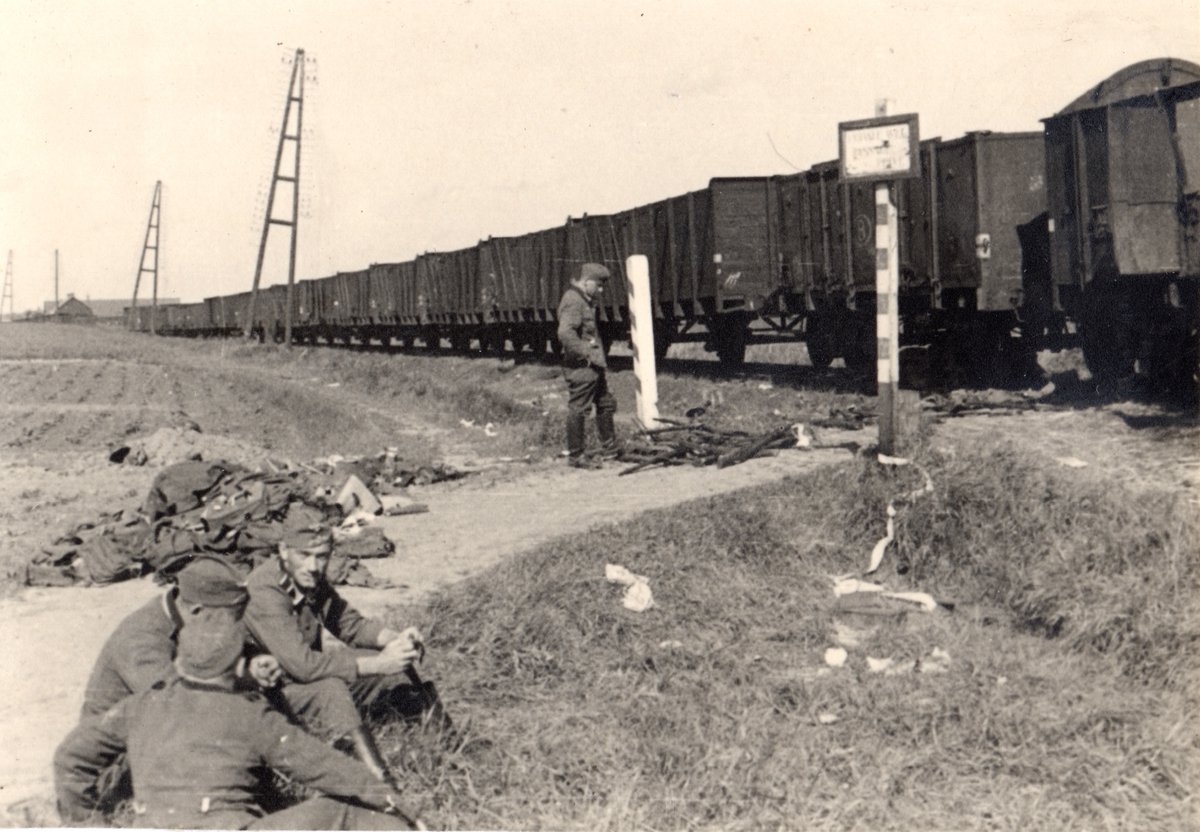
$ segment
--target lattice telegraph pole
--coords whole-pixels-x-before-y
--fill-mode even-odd
[[[272,224],[289,226],[291,230],[288,276],[284,313],[285,317],[284,344],[290,347],[292,339],[292,314],[299,206],[301,149],[304,84],[304,49],[296,49],[269,192],[252,288],[247,320],[244,328],[244,337],[251,337],[269,229]],[[277,184],[279,181],[290,182],[292,186],[291,220],[272,217]],[[285,141],[295,142],[293,174],[289,176],[281,174],[280,169]],[[288,133],[293,105],[297,108],[294,133]]]
[[[152,302],[150,320],[150,334],[156,334],[157,294],[159,255],[159,231],[161,212],[161,198],[162,182],[157,180],[155,187],[142,250],[131,303],[131,327],[136,326],[136,310],[141,278],[143,273],[150,272],[153,276]],[[147,255],[153,251],[152,265],[147,266]]]
[[[898,230],[897,212],[891,190],[891,180],[920,177],[918,118],[916,114],[889,116],[882,114],[878,118],[839,123],[840,182],[875,181],[876,308],[877,368],[879,407],[879,445],[881,453],[894,455],[899,443],[897,409],[899,394],[899,297]]]

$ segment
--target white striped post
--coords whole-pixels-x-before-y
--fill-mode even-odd
[[[632,255],[626,259],[626,281],[628,289],[628,304],[634,372],[637,382],[636,401],[637,419],[644,429],[653,429],[659,425],[657,403],[658,397],[653,327],[653,316],[650,298],[650,285],[648,259],[643,255]]]
[[[894,455],[899,440],[897,434],[897,409],[899,381],[899,331],[898,298],[899,279],[897,238],[898,234],[897,212],[891,198],[890,183],[880,182],[875,185],[876,294],[876,312],[879,448],[883,454]]]

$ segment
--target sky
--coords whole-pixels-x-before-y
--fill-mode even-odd
[[[19,313],[54,298],[57,249],[59,298],[129,298],[134,288],[156,181],[162,181],[158,295],[192,301],[251,288],[295,49],[306,50],[296,280],[473,246],[481,238],[527,233],[561,224],[569,216],[610,213],[703,188],[711,177],[787,174],[837,157],[837,123],[873,116],[877,99],[888,99],[889,113],[918,113],[921,137],[952,138],[974,130],[1027,131],[1114,72],[1136,61],[1169,56],[1200,62],[1200,0],[1064,0],[1029,2],[965,0],[689,0],[457,0],[326,2],[135,0],[0,0],[0,259],[11,252],[14,309]],[[273,225],[261,285],[287,282],[288,228]],[[285,184],[278,193],[275,217],[290,217],[290,192]],[[142,303],[151,295],[147,272],[138,293]]]

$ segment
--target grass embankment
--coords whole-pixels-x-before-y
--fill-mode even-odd
[[[897,540],[909,571],[898,576],[890,553],[884,579],[891,587],[920,589],[957,604],[956,611],[857,621],[836,617],[829,576],[861,570],[883,528],[884,503],[921,482],[913,468],[883,468],[867,458],[773,485],[687,505],[544,547],[448,591],[423,616],[437,663],[429,668],[471,740],[460,753],[446,754],[427,736],[386,736],[392,754],[432,795],[432,816],[449,828],[687,829],[1193,829],[1197,733],[1187,716],[1196,714],[1195,670],[1198,528],[1193,516],[1166,494],[1131,494],[1035,465],[1003,447],[920,454],[937,490],[900,511]],[[621,608],[619,589],[603,580],[607,561],[648,577],[658,606],[639,614]],[[869,673],[866,657],[921,661],[930,672],[934,647],[950,654],[945,672]],[[827,668],[821,658],[839,624],[860,638],[842,669]]]

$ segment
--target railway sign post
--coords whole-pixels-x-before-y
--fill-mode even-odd
[[[876,323],[876,345],[879,409],[879,446],[882,453],[893,455],[898,445],[899,331],[898,299],[899,281],[897,214],[891,191],[890,181],[920,176],[918,116],[914,114],[886,116],[886,105],[876,118],[839,123],[839,161],[841,182],[875,181]]]

